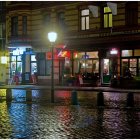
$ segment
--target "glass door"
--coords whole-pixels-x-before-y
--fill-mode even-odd
[[[130,65],[129,69],[132,75],[132,76],[136,76],[137,74],[137,59],[130,59]]]
[[[111,78],[110,71],[110,60],[108,59],[103,59],[103,84],[107,84],[110,83]]]
[[[11,56],[11,77],[15,76],[16,74],[18,76],[19,80],[20,83],[22,79],[21,77],[22,71],[22,60],[21,55],[17,56]]]
[[[36,72],[37,74],[37,64],[36,55],[31,55],[31,75],[35,74]]]
[[[122,59],[122,65],[121,69],[123,77],[124,76],[126,76],[126,72],[129,67],[129,59]]]

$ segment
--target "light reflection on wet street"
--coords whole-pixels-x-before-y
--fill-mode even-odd
[[[134,94],[135,100],[135,107],[131,108],[126,108],[126,93],[104,93],[105,103],[105,107],[97,107],[96,104],[97,97],[97,93],[89,92],[78,92],[78,100],[79,105],[71,105],[71,95],[70,91],[59,91],[55,92],[55,104],[50,103],[50,92],[44,91],[33,91],[33,102],[25,102],[25,91],[17,90],[13,92],[13,99],[12,103],[6,103],[5,99],[0,102],[0,138],[13,138],[20,139],[18,138],[31,139],[54,139],[72,139],[76,138],[83,139],[109,138],[116,138],[120,139],[125,138],[140,138],[140,94]]]

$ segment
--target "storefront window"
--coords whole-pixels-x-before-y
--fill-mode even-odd
[[[126,71],[128,68],[128,63],[129,63],[128,59],[122,59],[122,75],[124,76]]]
[[[136,66],[137,62],[136,64],[137,60],[135,59],[130,59],[130,67],[136,67]]]
[[[87,72],[88,73],[98,73],[99,71],[99,60],[94,60],[90,59],[88,60],[81,60],[80,62],[79,69],[80,67],[80,72],[83,73]]]
[[[22,61],[21,58],[21,56],[17,56],[17,61]]]
[[[11,56],[11,61],[16,61],[16,56]]]
[[[14,77],[12,76],[18,75],[19,79],[19,81],[21,81],[22,67],[22,56],[20,55],[16,56],[11,56],[11,63],[10,61],[11,68],[11,77]]]
[[[90,58],[98,58],[98,51],[96,52],[86,52],[86,53],[89,57]]]
[[[129,69],[133,77],[134,76],[139,76],[140,74],[140,66],[139,62],[140,64],[139,60],[140,54],[140,49],[136,49],[132,50],[122,50],[122,61],[121,59],[122,63],[121,70],[122,71],[122,75],[125,76],[125,73],[126,69]],[[127,59],[123,59],[123,57],[130,57]]]
[[[82,52],[77,54],[77,58],[79,58],[80,59],[85,57],[85,52]]]
[[[22,62],[17,62],[17,71],[21,73],[22,71]]]
[[[122,57],[125,57],[132,56],[132,50],[122,50]]]
[[[31,55],[31,61],[36,61],[36,56],[35,55]]]
[[[103,71],[104,75],[109,75],[109,59],[104,59],[104,67]]]
[[[37,63],[31,63],[31,74],[35,74],[33,73],[37,72]]]
[[[31,74],[33,74],[37,72],[37,68],[36,55],[31,55]]]
[[[16,62],[11,62],[11,69],[12,71],[16,71]]]
[[[135,76],[136,74],[137,61],[137,59],[130,59],[130,70],[131,74]]]
[[[140,56],[140,49],[135,49],[134,52],[134,56]]]

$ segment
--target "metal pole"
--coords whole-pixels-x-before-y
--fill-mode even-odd
[[[52,69],[51,76],[51,102],[54,103],[54,56],[53,49],[54,47],[52,43],[52,67],[51,71]]]

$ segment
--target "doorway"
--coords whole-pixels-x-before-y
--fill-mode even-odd
[[[16,56],[11,56],[10,67],[11,73],[10,71],[11,77],[12,77],[16,75],[18,75],[19,79],[19,82],[21,82],[22,78],[21,79],[22,69],[22,56],[20,55]]]
[[[102,78],[103,76],[102,80],[102,84],[109,84],[111,79],[110,68],[110,60],[108,59],[103,59],[103,63],[102,72]]]

